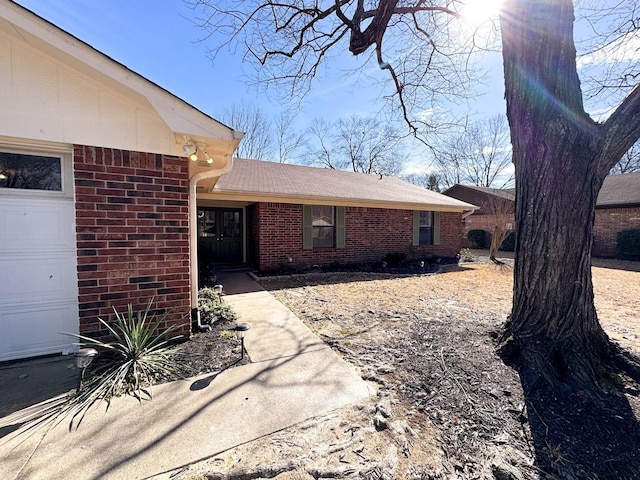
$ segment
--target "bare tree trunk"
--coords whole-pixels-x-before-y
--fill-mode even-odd
[[[492,240],[490,245],[489,254],[489,258],[496,264],[502,265],[505,264],[496,258],[497,253],[500,247],[504,241],[509,235],[514,230],[510,230],[502,225],[495,225],[492,236]]]
[[[609,340],[598,322],[594,304],[590,259],[595,208],[597,196],[607,171],[599,166],[599,156],[603,147],[603,137],[598,126],[584,112],[573,47],[573,7],[570,0],[544,0],[536,3],[511,0],[510,18],[527,18],[530,28],[523,28],[522,23],[503,19],[503,48],[508,116],[512,133],[514,161],[516,169],[516,196],[515,227],[517,231],[515,254],[513,310],[503,335],[502,353],[519,368],[525,391],[543,380],[557,387],[595,390],[601,357],[608,350]]]

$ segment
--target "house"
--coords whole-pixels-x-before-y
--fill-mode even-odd
[[[634,228],[640,228],[640,173],[628,173],[606,177],[597,199],[594,226],[594,239],[592,254],[598,257],[615,257],[616,240],[619,231]],[[473,229],[481,229],[491,232],[494,225],[499,224],[507,225],[514,222],[515,189],[495,189],[457,184],[451,187],[443,194],[481,207],[472,214],[465,218],[464,235]]]
[[[197,301],[198,265],[248,263],[261,270],[273,270],[281,263],[298,264],[378,260],[390,251],[401,251],[415,257],[456,255],[461,243],[461,213],[473,206],[393,179],[232,158],[243,134],[214,119],[83,42],[13,2],[0,0],[0,269],[0,361],[73,351],[73,339],[62,332],[104,337],[98,318],[112,318],[113,308],[123,310],[129,304],[140,310],[152,297],[154,310],[167,313],[166,324],[178,325],[177,334],[189,335]]]
[[[195,182],[192,178],[226,170],[242,136],[88,45],[13,2],[0,0],[0,209],[0,361],[71,350],[73,339],[60,332],[102,335],[97,317],[109,318],[113,307],[124,309],[129,302],[139,309],[154,297],[154,308],[170,312],[166,322],[180,325],[177,333],[189,335],[196,285],[191,280],[190,227],[196,217]],[[195,163],[184,156],[197,149]]]
[[[283,267],[379,262],[389,253],[402,252],[409,259],[423,259],[431,257],[454,257],[460,252],[462,239],[461,214],[476,207],[391,177],[236,158],[231,169],[220,177],[201,182],[198,186],[198,227],[201,257],[211,258],[217,263],[247,263],[261,271],[273,271]]]

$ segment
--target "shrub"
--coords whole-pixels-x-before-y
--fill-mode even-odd
[[[472,229],[467,234],[467,238],[471,244],[471,247],[474,248],[484,249],[488,248],[488,244],[489,236],[487,231],[482,229]]]
[[[499,249],[500,251],[504,251],[513,252],[515,249],[515,232],[511,232],[505,239],[502,243]]]
[[[473,262],[475,261],[477,257],[471,252],[469,248],[464,248],[460,251],[459,256],[460,260],[464,262]]]
[[[386,262],[388,266],[397,266],[403,262],[406,258],[408,256],[404,253],[400,252],[391,252],[384,256],[383,262]]]
[[[198,291],[198,308],[200,312],[200,320],[203,325],[211,325],[217,322],[233,322],[237,320],[237,315],[234,310],[220,299],[219,295],[210,288],[204,288]]]
[[[640,260],[640,228],[619,231],[617,235],[616,248],[616,257],[625,260]]]
[[[163,330],[159,328],[166,319],[166,314],[157,318],[151,311],[151,299],[144,310],[135,312],[129,303],[127,313],[119,313],[114,307],[115,321],[110,323],[100,318],[97,319],[108,332],[112,340],[107,342],[78,334],[68,334],[78,339],[80,347],[92,347],[98,351],[99,355],[88,370],[87,377],[84,381],[84,369],[77,389],[6,417],[5,420],[11,417],[8,424],[17,423],[25,423],[27,432],[47,422],[57,424],[70,416],[69,429],[79,426],[87,411],[96,403],[105,401],[107,411],[113,397],[130,394],[141,400],[143,396],[151,400],[151,393],[148,387],[161,380],[171,380],[183,377],[189,373],[187,361],[180,346],[169,343],[169,334],[179,326],[177,324]]]

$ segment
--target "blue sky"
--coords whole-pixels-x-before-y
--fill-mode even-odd
[[[207,49],[215,44],[215,38],[202,43],[203,31],[193,23],[195,13],[180,0],[110,0],[106,1],[86,0],[16,0],[22,5],[178,96],[203,111],[215,117],[226,107],[241,101],[259,103],[268,113],[277,113],[282,109],[274,95],[269,97],[246,83],[245,69],[251,68],[243,64],[241,54],[217,56],[215,63],[207,56]],[[328,63],[324,78],[319,79],[302,104],[297,124],[304,128],[314,116],[332,120],[352,114],[375,114],[383,107],[377,81],[382,80],[390,85],[387,73],[372,65],[366,65],[359,82],[354,75],[347,76],[345,71],[362,63],[346,52],[343,56]],[[491,78],[490,94],[475,102],[471,111],[489,114],[504,112],[503,90],[500,57],[496,55],[489,62],[489,69],[497,73],[497,81]]]

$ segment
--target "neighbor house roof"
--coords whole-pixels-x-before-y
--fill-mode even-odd
[[[640,206],[640,172],[638,173],[631,173],[614,175],[610,175],[605,178],[596,203],[596,208],[604,208]],[[456,184],[445,191],[443,195],[450,195],[458,198],[461,191],[469,191],[482,194],[491,195],[506,199],[515,201],[515,189],[498,189],[468,185]]]
[[[207,190],[217,199],[247,201],[267,201],[289,203],[306,203],[403,209],[447,211],[463,211],[476,209],[473,205],[430,191],[394,177],[350,172],[328,169],[243,159],[235,159],[234,164],[230,171],[219,178],[214,187]]]
[[[634,206],[640,206],[640,173],[627,173],[629,174],[609,175],[605,179],[597,200],[596,208],[609,208],[617,206],[623,206],[627,207]]]

